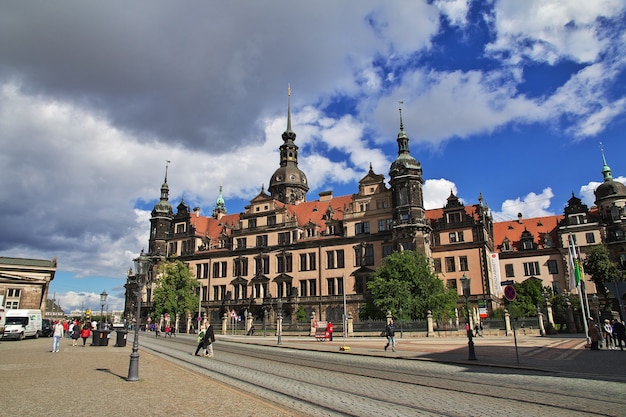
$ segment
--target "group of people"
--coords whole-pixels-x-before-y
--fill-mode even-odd
[[[91,331],[93,324],[87,321],[81,325],[80,320],[75,320],[69,323],[65,320],[62,321],[58,320],[54,322],[53,329],[53,341],[52,352],[56,353],[60,351],[60,340],[66,335],[72,339],[72,346],[76,346],[78,344],[78,340],[82,338],[82,346],[85,346],[87,340],[91,335]]]
[[[591,350],[599,350],[603,340],[605,349],[617,349],[618,346],[623,351],[626,344],[626,328],[621,321],[613,319],[614,320],[605,319],[604,324],[595,323],[594,318],[589,318],[588,323],[588,335],[591,342]]]

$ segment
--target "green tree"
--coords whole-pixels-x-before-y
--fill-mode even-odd
[[[303,323],[307,321],[307,314],[303,306],[301,304],[298,308],[298,309],[296,312],[296,318],[298,323]]]
[[[162,314],[169,313],[172,317],[179,313],[183,318],[187,312],[195,309],[198,305],[199,300],[196,291],[198,284],[196,280],[192,275],[188,266],[179,260],[175,259],[162,262],[159,266],[155,288],[153,292],[153,319],[157,320]]]
[[[404,319],[424,319],[427,315],[427,311],[431,311],[435,319],[442,319],[445,313],[451,318],[454,314],[458,295],[455,289],[447,289],[432,269],[428,257],[422,252],[405,250],[401,252],[395,252],[385,258],[382,265],[376,270],[367,285],[369,297],[361,312],[361,318],[384,318],[387,311],[391,311],[394,317],[398,317],[400,308]]]
[[[618,267],[610,258],[608,251],[604,245],[595,245],[587,248],[586,252],[586,257],[583,262],[585,273],[591,275],[591,279],[595,284],[597,289],[606,296],[606,290],[603,284],[604,282],[619,281],[623,280],[624,278]]]
[[[546,289],[542,285],[542,281],[536,278],[530,278],[520,283],[513,283],[516,291],[516,297],[512,305],[512,312],[515,318],[528,317],[537,317],[537,307],[542,305],[545,302],[543,294]]]

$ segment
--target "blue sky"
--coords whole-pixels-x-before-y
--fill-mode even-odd
[[[311,189],[307,200],[316,200],[320,191],[333,190],[335,195],[352,194],[371,163],[375,172],[386,175],[396,155],[400,105],[412,155],[423,164],[426,208],[441,207],[452,190],[468,204],[474,204],[481,192],[496,220],[559,214],[573,192],[591,207],[594,189],[602,180],[601,142],[614,177],[625,182],[624,133],[626,126],[626,4],[623,0],[526,0],[471,1],[467,0],[320,2],[195,2],[141,1],[130,4],[116,0],[94,4],[63,0],[51,4],[27,1],[0,3],[0,138],[4,175],[0,177],[0,196],[2,200],[0,255],[59,260],[59,269],[50,291],[67,311],[82,306],[99,309],[99,293],[107,290],[111,309],[122,309],[124,277],[141,249],[147,247],[149,213],[157,199],[168,159],[170,199],[175,207],[183,195],[187,203],[210,215],[221,185],[229,214],[239,212],[262,189],[279,163],[278,148],[286,126],[287,84],[291,85],[292,126],[297,135],[300,167],[307,175]]]

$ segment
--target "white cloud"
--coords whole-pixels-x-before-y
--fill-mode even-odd
[[[469,9],[471,0],[436,0],[433,4],[440,10],[443,15],[447,16],[451,24],[459,26],[464,26],[467,22],[467,16]]]
[[[524,218],[540,217],[553,215],[556,214],[548,210],[551,204],[551,200],[554,196],[553,190],[550,187],[546,188],[539,194],[532,192],[523,197],[514,199],[509,199],[504,201],[501,206],[501,212],[493,211],[494,221],[501,221],[515,219],[517,218],[520,212]]]
[[[445,206],[447,202],[447,198],[449,197],[451,192],[458,196],[457,193],[457,188],[454,182],[443,178],[439,179],[426,179],[423,186],[424,204],[425,209],[432,209],[441,208]]]
[[[495,1],[495,16],[493,23],[497,36],[497,40],[486,48],[487,52],[502,56],[514,64],[526,59],[553,64],[564,58],[583,63],[595,63],[607,45],[607,39],[603,38],[597,27],[599,19],[617,16],[624,11],[625,5],[622,0],[599,0],[595,1],[579,0],[562,1],[558,0],[526,0],[522,2],[514,0]]]

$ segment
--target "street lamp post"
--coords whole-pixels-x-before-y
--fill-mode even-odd
[[[466,315],[467,323],[467,329],[468,345],[469,353],[468,360],[476,360],[472,331],[469,318],[470,317],[468,300],[471,293],[470,283],[471,281],[464,272],[462,279],[460,279],[465,300]]]
[[[279,346],[282,342],[282,319],[283,321],[282,312],[282,299],[278,297],[277,304],[277,343]]]
[[[268,308],[269,307],[265,306],[263,308],[263,336],[266,337],[266,325],[268,314]]]
[[[105,306],[108,295],[104,289],[103,291],[100,295],[101,310],[100,323],[100,329],[103,329],[104,327],[103,315],[104,313],[104,306]]]
[[[137,286],[136,290],[137,294],[137,308],[135,330],[132,352],[130,355],[129,371],[127,381],[139,381],[138,369],[139,353],[138,354],[139,344],[139,334],[142,290],[147,280],[147,275],[150,264],[150,258],[142,251],[140,255],[135,261],[135,279]]]

